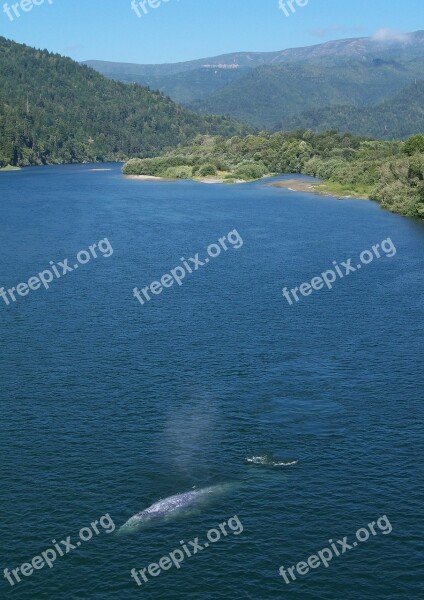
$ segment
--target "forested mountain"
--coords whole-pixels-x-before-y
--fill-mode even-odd
[[[303,128],[311,129],[315,131],[322,131],[333,129],[344,132],[349,131],[354,134],[363,135],[384,139],[402,139],[412,135],[418,131],[424,133],[424,81],[418,81],[390,99],[376,106],[336,106],[304,112],[284,121],[284,127],[289,130]]]
[[[168,96],[176,102],[184,105],[189,108],[193,101],[198,100],[206,99],[216,91],[235,81],[243,75],[248,73],[252,69],[246,68],[212,68],[201,68],[194,70],[181,72],[169,75],[165,77],[152,75],[140,77],[134,77],[131,75],[122,75],[118,80],[127,83],[138,83],[160,91]]]
[[[228,66],[233,65],[240,69],[252,69],[264,65],[275,65],[286,63],[306,62],[310,60],[334,58],[349,58],[353,59],[374,58],[383,55],[389,58],[397,57],[407,60],[417,57],[422,56],[424,49],[424,31],[418,31],[413,33],[392,37],[388,34],[383,32],[371,38],[357,38],[337,40],[306,47],[286,49],[281,51],[271,52],[236,52],[228,54],[176,63],[152,64],[123,63],[93,60],[84,63],[108,77],[129,82],[146,84],[150,77],[162,82],[166,86],[166,78],[180,73],[193,71],[214,66]]]
[[[360,106],[378,104],[410,85],[417,79],[424,79],[424,58],[415,58],[407,61],[375,59],[370,60],[334,59],[316,60],[300,64],[286,64],[275,66],[265,66],[257,68],[203,100],[191,105],[196,110],[221,114],[228,114],[254,126],[272,129],[289,129],[290,118],[309,110],[321,109],[338,105]],[[348,122],[347,129],[353,129],[355,120]],[[357,130],[361,135],[366,131]]]
[[[395,96],[418,80],[424,80],[424,31],[395,35],[383,30],[372,37],[333,41],[313,46],[266,53],[237,53],[181,63],[158,65],[127,64],[90,61],[91,65],[107,76],[129,83],[138,82],[159,90],[191,109],[201,113],[229,115],[255,127],[276,130],[302,126],[301,119],[306,118],[305,126],[321,130],[334,127],[364,135],[391,138],[421,130],[420,121],[400,105]],[[397,119],[399,123],[389,127],[385,116],[398,109]],[[379,104],[390,100],[394,108],[385,105],[381,114]],[[375,110],[361,109],[372,105]]]
[[[127,85],[107,79],[92,69],[56,54],[34,49],[0,37],[0,167],[8,164],[22,166],[36,164],[93,161],[124,160],[132,156],[151,156],[188,140],[201,132],[222,135],[230,135],[246,131],[244,127],[228,119],[219,117],[201,116],[179,106],[160,93],[135,85]]]

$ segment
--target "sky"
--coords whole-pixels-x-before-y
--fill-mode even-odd
[[[96,59],[121,62],[148,63],[176,62],[240,51],[273,51],[316,44],[329,40],[373,35],[377,31],[406,32],[424,29],[424,0],[293,0],[294,12],[290,10],[287,0],[35,0],[40,6],[33,5],[31,0],[0,0],[0,35],[18,42],[59,53],[79,61]],[[131,8],[131,1],[136,7],[140,16]],[[10,9],[14,4],[19,17]],[[138,5],[145,1],[145,11]],[[5,6],[9,7],[10,18],[5,11]],[[284,3],[285,11],[278,3]],[[21,4],[29,10],[24,11]]]

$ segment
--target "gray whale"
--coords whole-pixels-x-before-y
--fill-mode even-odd
[[[298,464],[298,460],[287,461],[283,461],[275,459],[271,456],[267,455],[260,456],[256,456],[248,457],[244,460],[247,464],[260,465],[266,467],[274,468],[283,467],[287,467],[292,466]]]
[[[187,512],[191,509],[205,505],[211,500],[219,496],[228,491],[232,488],[231,484],[223,484],[209,487],[208,487],[179,494],[160,500],[149,507],[131,517],[119,530],[119,533],[132,532],[138,530],[144,525],[160,520],[166,520],[170,518]]]

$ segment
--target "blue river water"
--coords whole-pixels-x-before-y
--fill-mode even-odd
[[[73,268],[78,252],[106,239],[114,253],[106,252],[36,290],[7,301],[0,297],[1,454],[0,597],[23,599],[184,599],[409,600],[423,597],[423,441],[423,309],[424,223],[385,212],[373,202],[316,197],[255,183],[232,186],[207,185],[193,182],[143,182],[124,179],[118,165],[76,165],[35,168],[0,174],[0,210],[1,286],[8,290],[67,259]],[[116,532],[131,516],[165,497],[209,486],[221,491],[207,505],[124,536]],[[282,287],[295,288],[352,257],[355,266],[361,253],[390,238],[396,250],[335,281],[332,289],[317,290],[290,305],[282,294]],[[208,531],[237,515],[244,530],[236,536],[232,531],[181,563],[137,583],[130,571],[144,569],[197,537],[204,542]],[[20,567],[68,536],[75,546],[81,529],[108,514],[116,529],[106,528],[57,559],[10,583],[2,571]],[[374,526],[375,534],[332,560],[286,581],[278,570],[294,566],[346,536],[351,546],[357,530],[385,516],[391,530]],[[204,265],[175,284],[141,304],[133,295],[133,288],[143,289],[198,253]],[[205,263],[207,247],[235,230],[242,240]],[[269,464],[246,463],[248,457],[266,457]],[[272,466],[272,461],[297,464]]]

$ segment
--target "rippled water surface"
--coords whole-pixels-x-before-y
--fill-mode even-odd
[[[53,545],[51,540],[78,539],[78,531],[108,512],[118,528],[137,512],[164,498],[195,488],[228,484],[213,501],[187,514],[125,536],[102,533],[11,587],[6,579],[0,579],[0,596],[28,599],[236,599],[415,600],[423,595],[423,304],[424,224],[384,212],[375,203],[314,197],[255,184],[235,186],[209,186],[191,182],[145,183],[124,180],[116,164],[101,172],[86,165],[32,169],[0,174],[0,209],[1,285],[9,288],[106,237],[114,248],[112,257],[99,257],[51,284],[50,290],[37,290],[7,306],[0,297],[1,393],[1,571],[16,568]],[[398,249],[395,257],[383,257],[336,283],[333,290],[321,290],[290,307],[280,292],[283,286],[294,288],[326,270],[390,237]],[[143,306],[132,296],[133,287],[146,287],[180,263],[180,257],[205,256],[206,247],[236,228],[245,243],[224,253]],[[236,514],[245,528],[240,536],[231,534],[139,587],[131,577],[131,568],[143,569],[196,536],[205,541],[206,532]],[[378,534],[341,556],[286,585],[278,569],[295,565],[342,537],[355,538],[355,531],[386,514],[394,530],[388,535]],[[289,467],[272,464],[297,462]]]

